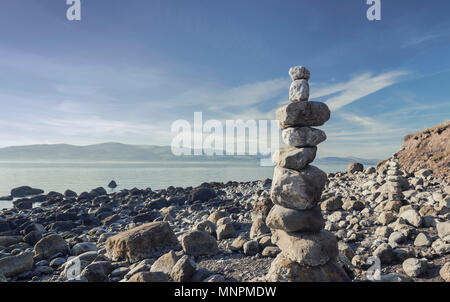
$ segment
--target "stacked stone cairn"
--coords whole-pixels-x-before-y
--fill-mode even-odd
[[[404,197],[402,193],[401,181],[403,181],[403,178],[399,169],[398,159],[396,154],[394,154],[389,161],[388,166],[386,181],[386,189],[388,196],[389,201],[401,201]]]
[[[315,158],[318,144],[326,140],[326,134],[321,130],[310,127],[321,126],[330,119],[330,110],[325,103],[309,101],[309,83],[310,73],[308,69],[302,66],[297,66],[290,69],[289,74],[293,81],[291,85],[289,95],[290,103],[278,109],[276,115],[282,134],[283,141],[288,145],[281,148],[273,154],[273,160],[276,164],[271,190],[271,198],[274,205],[266,219],[266,223],[272,233],[271,241],[280,248],[281,252],[272,263],[266,278],[270,282],[288,281],[295,282],[329,282],[350,281],[343,269],[337,264],[338,250],[337,240],[334,235],[324,229],[324,219],[318,205],[327,180],[327,174],[311,164]]]

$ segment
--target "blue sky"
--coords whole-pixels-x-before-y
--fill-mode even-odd
[[[429,2],[416,0],[382,0],[382,20],[369,22],[366,17],[368,6],[365,0],[342,1],[328,0],[268,1],[264,0],[228,1],[140,0],[82,0],[82,20],[70,22],[66,18],[66,0],[2,0],[0,6],[0,146],[21,145],[41,143],[68,143],[81,145],[111,141],[134,144],[169,145],[174,135],[171,131],[171,123],[179,119],[192,120],[194,111],[202,111],[204,119],[274,119],[276,108],[287,103],[290,81],[287,70],[293,65],[305,65],[311,70],[311,100],[326,101],[332,110],[332,119],[322,128],[328,133],[328,141],[320,146],[319,156],[356,156],[370,158],[385,158],[401,147],[403,135],[446,121],[450,114],[450,1],[442,0]]]

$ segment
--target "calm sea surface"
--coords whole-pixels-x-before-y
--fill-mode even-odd
[[[111,180],[115,180],[119,186],[116,190],[125,189],[130,189],[135,187],[143,189],[149,187],[153,189],[161,189],[170,186],[181,187],[196,186],[204,182],[218,181],[216,182],[261,180],[273,177],[273,167],[262,167],[257,163],[215,162],[211,163],[207,162],[146,162],[142,163],[132,162],[59,163],[29,162],[0,162],[0,196],[10,195],[11,189],[20,186],[26,185],[44,190],[45,192],[54,191],[63,193],[67,188],[80,193],[101,186],[108,190],[107,185]],[[346,165],[315,165],[327,172],[346,171]],[[11,208],[12,201],[0,201],[0,208]]]

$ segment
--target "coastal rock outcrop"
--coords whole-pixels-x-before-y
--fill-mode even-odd
[[[419,175],[421,170],[429,170],[428,175],[433,174],[433,176],[443,179],[448,183],[450,182],[450,121],[449,121],[423,131],[406,135],[404,138],[404,143],[400,151],[396,153],[400,169],[408,173],[415,173]]]

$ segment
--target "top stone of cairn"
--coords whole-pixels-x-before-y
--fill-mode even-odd
[[[309,80],[310,78],[310,72],[306,67],[302,66],[295,66],[291,68],[290,67],[289,74],[293,81],[305,79],[305,80]]]

